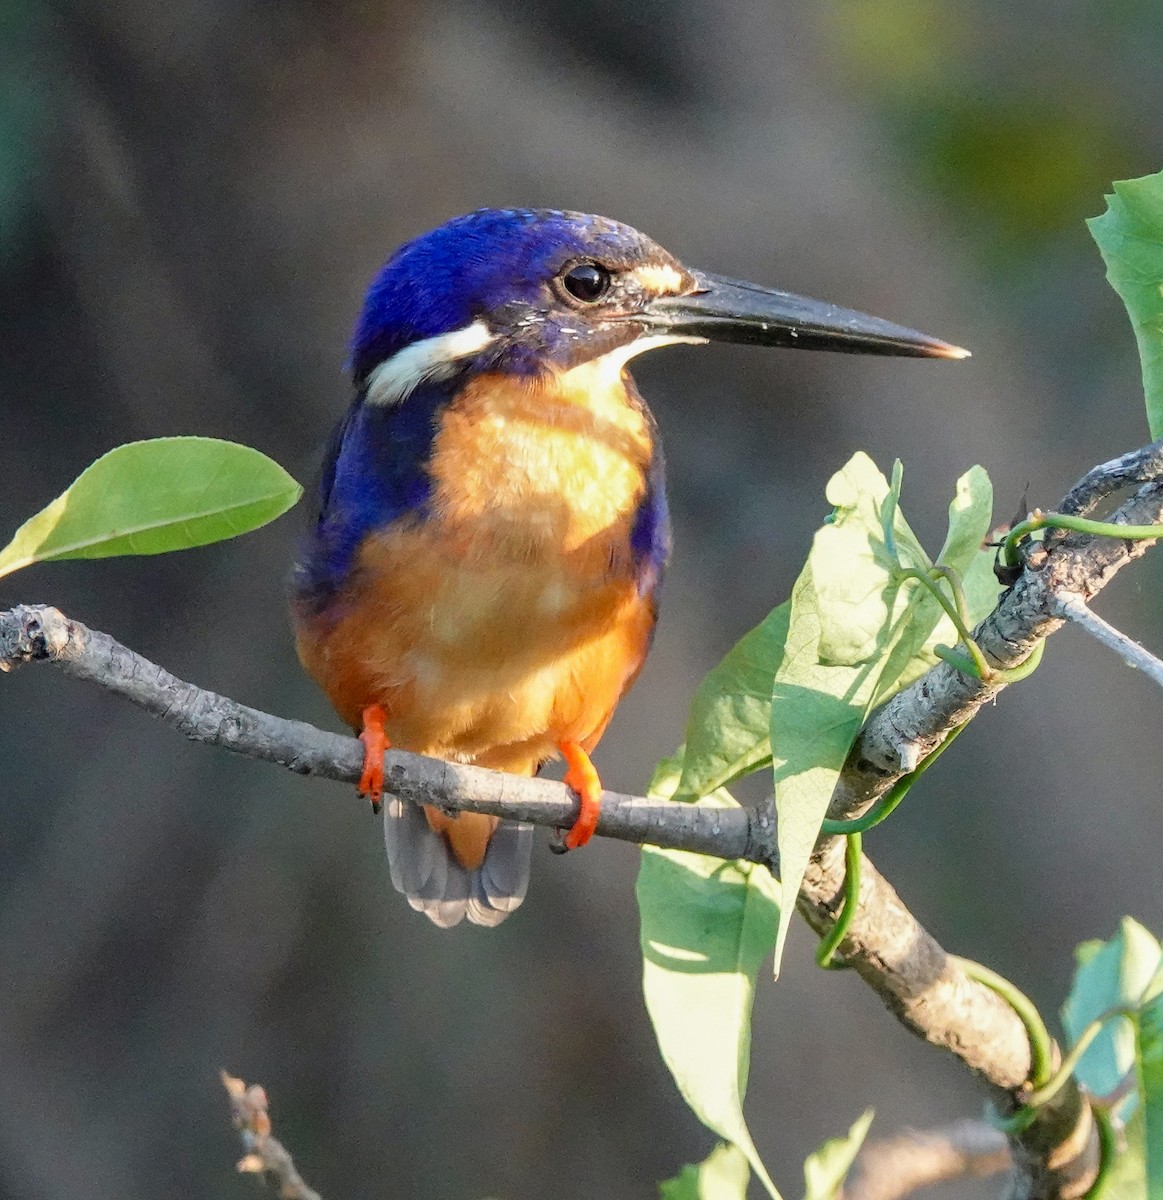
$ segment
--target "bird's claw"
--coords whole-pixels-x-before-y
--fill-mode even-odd
[[[580,848],[588,843],[594,833],[600,816],[602,785],[596,770],[584,749],[576,743],[566,741],[559,745],[568,768],[563,782],[578,795],[580,802],[579,813],[573,825],[551,849],[559,853]]]
[[[364,765],[358,788],[359,794],[368,798],[375,814],[381,813],[384,784],[384,755],[390,745],[385,730],[386,713],[381,705],[371,705],[364,708],[362,715],[362,730],[358,737],[364,746]]]

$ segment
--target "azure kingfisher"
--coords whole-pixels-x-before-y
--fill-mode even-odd
[[[670,539],[663,462],[655,421],[625,367],[630,358],[661,346],[709,341],[953,359],[968,352],[909,329],[832,305],[690,269],[639,231],[603,217],[543,209],[484,209],[454,219],[400,247],[372,282],[352,340],[354,400],[329,444],[315,523],[302,549],[293,584],[293,619],[301,661],[366,747],[361,789],[379,810],[387,746],[528,776],[560,753],[581,806],[563,847],[584,846],[597,825],[602,787],[589,757],[650,649]],[[437,925],[497,925],[523,901],[529,877],[532,827],[478,814],[454,814],[389,798],[385,832],[392,883]]]

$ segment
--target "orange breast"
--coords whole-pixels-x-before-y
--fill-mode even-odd
[[[430,516],[376,533],[364,543],[339,616],[303,623],[298,630],[300,656],[348,724],[357,727],[364,705],[383,704],[390,740],[402,748],[513,771],[531,771],[568,738],[591,748],[644,659],[654,622],[653,602],[638,594],[629,537],[652,453],[650,422],[630,385],[579,368],[547,383],[532,384],[496,376],[476,379],[447,412],[433,447]]]

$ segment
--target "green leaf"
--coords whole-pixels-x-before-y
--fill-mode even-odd
[[[971,629],[992,612],[997,605],[1002,587],[995,573],[996,549],[991,547],[980,549],[962,573],[962,581],[969,609]],[[954,639],[954,633],[951,625],[946,621],[945,628],[950,644]],[[937,629],[935,640],[942,641],[942,631]]]
[[[0,577],[39,561],[161,553],[220,541],[254,529],[282,514],[296,502],[303,490],[283,468],[256,450],[229,442],[199,437],[172,437],[131,443],[113,449],[88,467],[63,494],[24,524],[0,554]]]
[[[974,466],[958,479],[954,497],[950,504],[948,533],[937,562],[953,567],[961,575],[969,609],[971,627],[983,620],[996,606],[1002,588],[994,572],[995,549],[986,545],[991,531],[993,503],[992,485],[987,472],[980,466]],[[931,640],[932,645],[947,638],[950,643],[956,636],[948,618],[943,618],[943,626],[935,630]]]
[[[1096,1188],[1087,1196],[1085,1200],[1147,1200],[1144,1120],[1141,1106],[1130,1120],[1122,1134],[1113,1159]]]
[[[1160,944],[1141,924],[1126,916],[1110,941],[1083,943],[1076,951],[1076,971],[1071,991],[1062,1009],[1063,1025],[1073,1045],[1089,1024],[1112,1008],[1123,1006],[1137,1006],[1160,966]],[[1113,1094],[1136,1062],[1135,1033],[1127,1020],[1113,1020],[1108,1022],[1083,1055],[1076,1070],[1077,1079],[1099,1098]],[[1120,1120],[1127,1121],[1135,1106],[1135,1097],[1129,1096],[1113,1110]]]
[[[831,665],[860,667],[880,657],[885,642],[886,622],[891,620],[902,585],[896,574],[898,567],[928,569],[930,561],[901,514],[895,493],[868,455],[857,453],[828,483],[825,496],[834,507],[833,518],[816,533],[807,564],[812,576],[813,607],[818,611],[819,633],[815,640],[820,662]],[[885,539],[885,518],[892,511],[892,541]],[[793,588],[793,629],[795,624],[796,595]]]
[[[1163,997],[1157,996],[1143,1007],[1137,1023],[1137,1045],[1139,1080],[1142,1095],[1145,1130],[1145,1149],[1147,1192],[1148,1200],[1163,1200]]]
[[[891,487],[866,455],[858,454],[830,482],[827,497],[836,509],[819,533],[791,602],[780,606],[738,643],[700,685],[691,709],[677,798],[688,799],[704,795],[772,762],[772,736],[781,739],[776,803],[783,792],[779,832],[785,879],[785,927],[840,766],[870,708],[913,681],[936,661],[933,645],[957,638],[939,603],[914,581],[901,581],[901,568],[929,569],[930,562],[900,511],[901,468],[896,464]],[[977,466],[959,479],[941,561],[966,575],[972,615],[977,620],[992,608],[998,589],[992,573],[992,555],[980,548],[989,530],[992,495],[987,474]],[[798,612],[794,645],[788,633]],[[783,701],[778,713],[772,706],[773,694]]]
[[[759,1157],[742,1112],[749,1066],[751,1013],[757,973],[773,944],[778,914],[775,883],[766,868],[742,862],[722,862],[703,855],[644,846],[636,890],[641,922],[644,995],[662,1055],[686,1103],[705,1125],[741,1151],[774,1200],[780,1197]],[[676,783],[676,764],[672,762],[661,770],[654,795],[665,795]],[[734,807],[736,802],[720,790],[700,803],[716,807]]]
[[[1163,176],[1162,172],[1151,176],[1115,182],[1113,194],[1107,196],[1107,212],[1086,222],[1107,266],[1107,277],[1125,305],[1135,333],[1141,361],[1148,420],[1152,439],[1163,437]]]
[[[961,576],[968,604],[971,628],[988,615],[996,605],[1000,587],[993,570],[994,550],[982,548],[990,530],[993,502],[992,487],[987,473],[981,466],[974,466],[958,479],[953,500],[949,506],[948,532],[937,562],[953,569]],[[921,586],[910,584],[911,590],[903,628],[887,659],[877,691],[877,703],[882,703],[920,677],[938,661],[934,648],[939,644],[954,645],[958,637],[956,629],[935,598]]]
[[[845,1137],[828,1140],[804,1162],[805,1200],[837,1200],[849,1170],[865,1139],[874,1115],[874,1110],[870,1108],[853,1124]]]
[[[676,798],[691,800],[771,764],[771,701],[774,679],[785,653],[791,605],[786,601],[743,637],[701,683],[695,695],[686,729],[686,753]],[[993,496],[987,473],[976,466],[960,478],[950,509],[950,529],[940,561],[962,573],[974,622],[985,616],[994,606],[1000,588],[993,574],[993,553],[980,548],[989,531]],[[909,613],[877,690],[880,703],[917,678],[937,661],[933,645],[956,641],[955,631],[935,600],[919,586],[909,585]],[[891,487],[881,504],[880,519],[884,562],[897,563],[896,539],[898,523],[911,566],[929,562],[898,512],[902,470],[897,462]],[[841,561],[837,570],[841,578],[828,584],[829,594],[837,603],[836,619],[842,626],[850,600],[843,587],[845,570]],[[850,633],[837,638],[829,653],[859,657],[861,644],[843,646]],[[857,554],[869,554],[869,546],[857,542]]]
[[[903,487],[903,463],[897,458],[894,462],[888,495],[881,507],[881,529],[882,537],[889,551],[889,556],[895,561],[898,556],[895,543],[895,524]]]
[[[747,633],[699,685],[693,701],[686,732],[686,749],[677,798],[697,798],[769,764],[771,759],[770,722],[772,685],[776,669],[783,658],[791,604],[787,601],[772,611],[759,626]]]
[[[660,1200],[746,1200],[750,1171],[746,1156],[736,1146],[720,1143],[702,1163],[685,1166],[677,1177],[659,1184]]]
[[[989,534],[993,507],[992,487],[988,474],[983,467],[977,465],[972,467],[957,480],[954,497],[949,506],[948,533],[938,558],[939,562],[952,567],[964,575],[982,551],[983,544]],[[992,559],[992,554],[986,551],[987,558]]]
[[[919,585],[901,580],[901,569],[927,570],[930,563],[896,503],[896,493],[868,456],[858,452],[829,483],[826,496],[835,507],[832,520],[816,533],[807,563],[793,590],[785,653],[774,678],[771,731],[782,886],[780,924],[775,953],[776,973],[803,876],[843,763],[870,710],[900,689],[902,679],[924,670],[919,663],[943,613],[933,598],[914,594]],[[891,518],[892,537],[884,536]],[[956,543],[966,540],[959,529]]]
[[[1163,994],[1163,957],[1161,957],[1159,966],[1144,990],[1142,1001],[1143,1005],[1150,1003]]]

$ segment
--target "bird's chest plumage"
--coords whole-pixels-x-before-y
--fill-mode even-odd
[[[349,584],[325,635],[300,637],[304,660],[351,723],[366,703],[386,703],[398,744],[519,769],[520,763],[488,757],[488,751],[543,756],[556,739],[596,735],[645,654],[654,620],[653,597],[644,593],[634,544],[654,453],[651,420],[634,393],[593,366],[558,376],[551,387],[495,376],[471,382],[440,415],[427,466],[431,487],[423,512],[369,533],[356,554]]]
[[[623,573],[629,566],[631,524],[644,493],[654,447],[648,418],[636,396],[621,385],[610,386],[596,369],[582,367],[560,377],[553,387],[492,378],[470,385],[445,415],[433,445],[430,469],[433,485],[429,523],[432,535],[444,548],[456,548],[469,566],[515,562],[550,577],[570,574],[581,591],[610,576]]]

